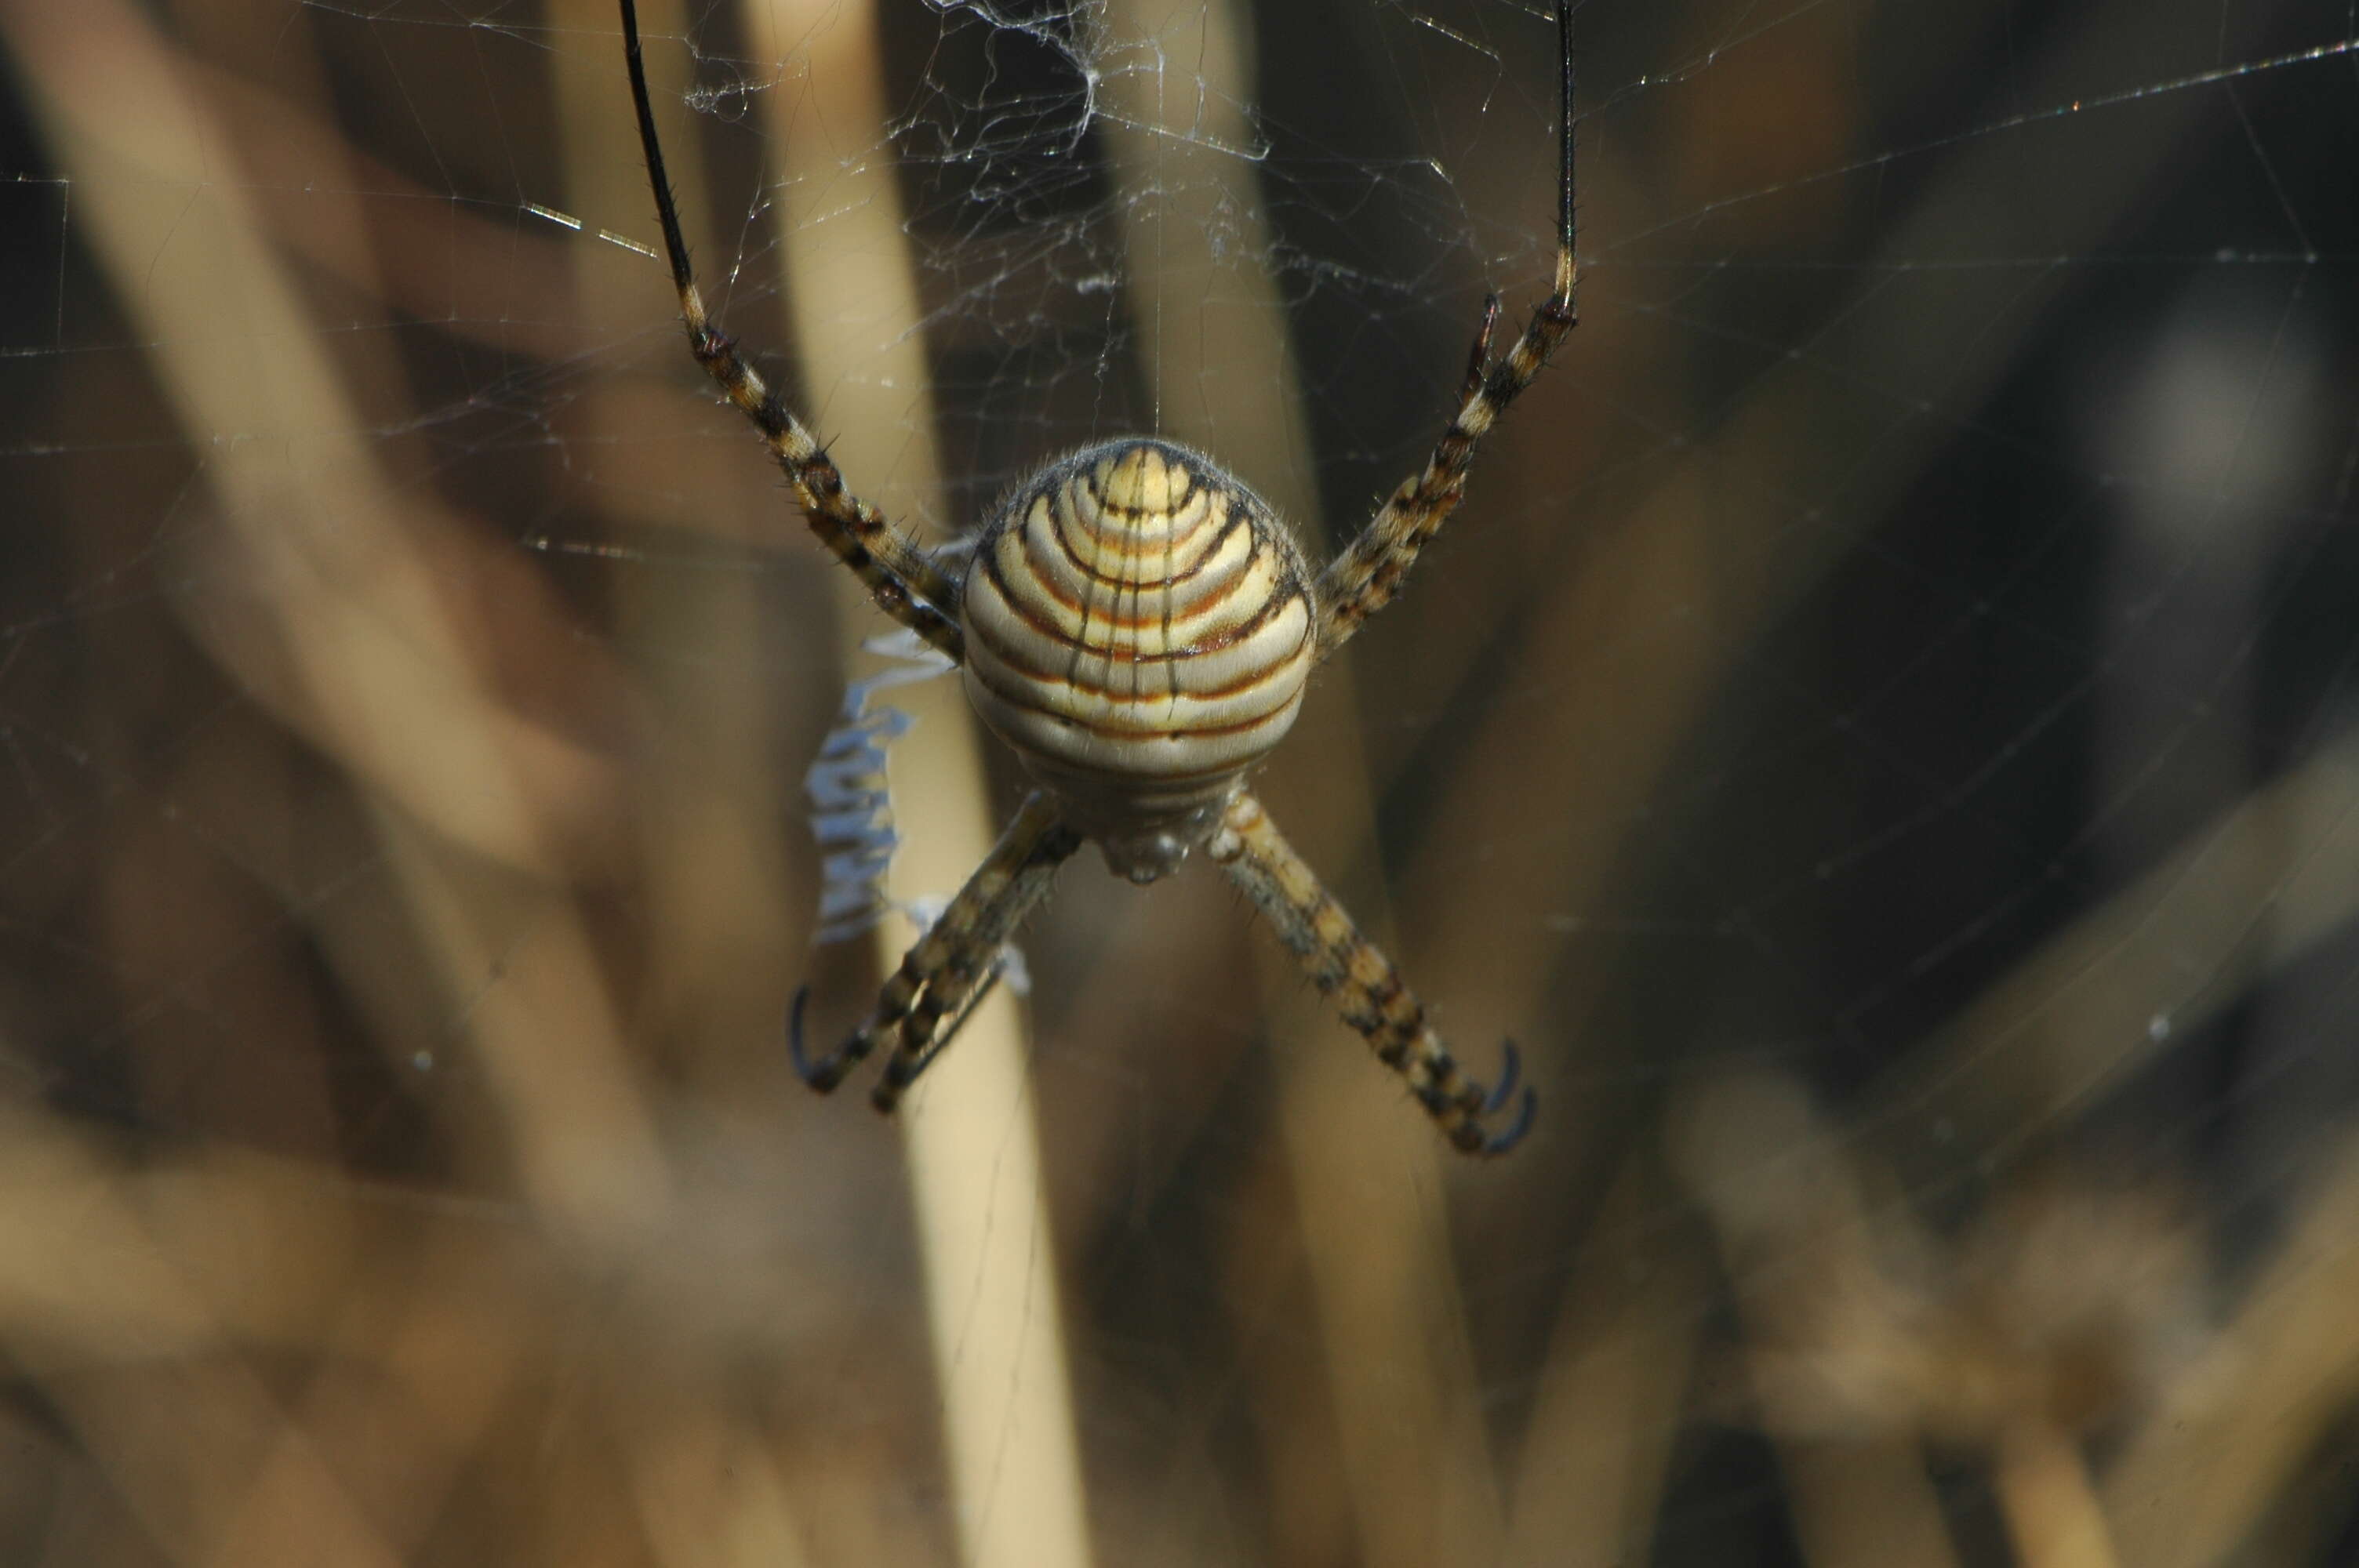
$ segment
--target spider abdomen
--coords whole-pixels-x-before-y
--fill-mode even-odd
[[[1277,743],[1296,718],[1314,656],[1314,620],[1299,550],[1266,503],[1201,455],[1162,441],[1132,438],[1087,448],[1054,463],[1015,490],[988,525],[969,568],[962,598],[967,690],[981,716],[1072,809],[1075,824],[1107,844],[1110,860],[1118,857],[1114,839],[1214,813],[1236,776]],[[1136,864],[1129,874],[1158,875],[1170,865]]]

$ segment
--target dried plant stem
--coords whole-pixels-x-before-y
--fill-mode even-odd
[[[1697,1304],[1708,1288],[1711,1262],[1692,1228],[1658,1225],[1675,1200],[1650,1148],[1635,1154],[1614,1183],[1576,1260],[1543,1365],[1513,1493],[1512,1531],[1501,1562],[1600,1568],[1647,1562],[1681,1424],[1680,1413],[1705,1325]]]
[[[1982,1152],[1984,1141],[2051,1124],[2135,1072],[2176,1036],[2204,1024],[2261,979],[2280,972],[2343,929],[2359,905],[2359,822],[2349,807],[2359,788],[2359,744],[2346,741],[2328,747],[2205,824],[2135,882],[2067,927],[1995,982],[1892,1078],[1881,1123],[1884,1144],[1901,1157],[1933,1144],[1926,1130],[1946,1122],[1965,1134],[1944,1142],[1949,1158],[1962,1162]]]
[[[2077,1442],[2044,1420],[2027,1417],[2008,1423],[2000,1433],[1996,1445],[1995,1487],[2023,1568],[2116,1568],[2108,1527]]]
[[[2106,1475],[2104,1494],[2121,1539],[2123,1559],[2142,1568],[2196,1568],[2222,1562],[2248,1535],[2359,1394],[2359,1138],[2346,1138],[2323,1165],[2285,1230],[2285,1240],[2244,1293],[2243,1303],[2168,1394]]]
[[[368,445],[367,427],[239,184],[220,165],[233,145],[203,102],[181,90],[168,52],[131,10],[101,3],[66,25],[38,5],[16,12],[11,32],[38,69],[48,134],[81,189],[80,227],[149,341],[159,377],[190,442],[209,454],[203,475],[223,527],[208,539],[226,555],[201,580],[254,585],[237,603],[192,602],[192,629],[257,697],[357,778],[453,1012],[464,1011],[468,1037],[501,1098],[523,1183],[545,1218],[584,1238],[621,1241],[663,1206],[666,1180],[586,935],[569,898],[554,885],[572,819],[606,787],[595,762],[508,706],[480,660],[488,642],[449,582],[467,537],[410,495],[398,495]],[[515,635],[538,630],[529,602],[510,606]]]
[[[970,1564],[1064,1568],[1091,1561],[1088,1524],[1071,1400],[1056,1254],[1031,1093],[1024,1017],[1005,991],[977,1012],[901,1115],[918,1226],[963,1560]],[[823,0],[744,0],[745,26],[756,51],[793,62],[778,91],[761,94],[786,186],[774,211],[796,332],[802,402],[853,481],[907,525],[942,510],[920,302],[895,177],[874,7]],[[955,685],[913,688],[905,705],[919,720],[894,757],[897,815],[907,840],[893,871],[895,897],[952,893],[997,836],[974,724]],[[874,607],[848,574],[837,574],[846,636],[876,627]],[[895,922],[876,940],[880,966],[894,965],[916,933]]]

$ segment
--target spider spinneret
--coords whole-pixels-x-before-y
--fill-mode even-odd
[[[817,537],[863,580],[878,608],[960,665],[972,704],[1038,782],[988,856],[887,979],[868,1019],[822,1058],[805,1054],[801,989],[789,1014],[789,1046],[799,1075],[823,1094],[881,1046],[888,1060],[870,1099],[885,1111],[939,1055],[996,979],[998,954],[1083,841],[1098,841],[1112,871],[1143,883],[1170,873],[1199,843],[1264,915],[1304,971],[1462,1152],[1495,1156],[1521,1140],[1537,1108],[1509,1041],[1495,1087],[1465,1075],[1390,960],[1354,926],[1242,782],[1294,722],[1312,668],[1392,598],[1420,552],[1459,506],[1474,450],[1575,324],[1572,0],[1559,0],[1560,160],[1555,287],[1503,356],[1491,357],[1499,301],[1486,302],[1457,407],[1423,467],[1393,492],[1350,546],[1314,578],[1287,528],[1248,488],[1201,453],[1147,436],[1098,442],[1049,464],[1013,490],[987,523],[961,574],[899,535],[873,506],[853,495],[824,448],[712,322],[694,280],[657,135],[633,0],[619,0],[634,107],[671,274],[693,357],[761,434]],[[1514,1103],[1514,1119],[1497,1130],[1489,1122]]]

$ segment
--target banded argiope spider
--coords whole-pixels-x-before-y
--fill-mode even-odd
[[[1487,1087],[1462,1072],[1390,960],[1358,931],[1242,782],[1293,723],[1311,669],[1392,598],[1418,555],[1459,505],[1474,449],[1575,324],[1571,0],[1560,0],[1559,252],[1553,289],[1502,359],[1490,357],[1499,300],[1486,302],[1458,407],[1421,470],[1399,485],[1347,548],[1313,578],[1286,525],[1245,486],[1204,455],[1152,437],[1104,439],[1049,462],[1002,500],[956,573],[894,531],[873,506],[853,495],[821,444],[711,322],[692,274],[654,124],[633,0],[620,0],[629,78],[658,215],[693,356],[761,433],[816,535],[866,585],[879,608],[959,664],[976,711],[1016,752],[1038,784],[984,860],[885,985],[875,1011],[837,1049],[814,1062],[802,1044],[803,990],[796,997],[788,1034],[798,1074],[823,1094],[881,1044],[891,1048],[872,1103],[886,1112],[948,1044],[995,978],[998,953],[1083,841],[1098,842],[1112,871],[1144,884],[1171,872],[1200,844],[1272,923],[1283,945],[1463,1152],[1500,1154],[1529,1129],[1537,1099],[1527,1087],[1503,1130],[1489,1125],[1516,1095],[1518,1055],[1507,1042],[1498,1084]]]

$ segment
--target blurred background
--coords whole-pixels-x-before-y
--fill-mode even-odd
[[[780,1022],[804,979],[822,1035],[858,1018],[910,925],[816,943],[829,871],[802,784],[886,626],[795,517],[774,468],[683,351],[631,125],[616,17],[596,0],[0,0],[0,1563],[36,1564],[2336,1564],[2359,1558],[2359,22],[2346,0],[1581,5],[1582,325],[1480,459],[1466,507],[1392,606],[1332,665],[1256,790],[1484,1073],[1511,1034],[1542,1098],[1532,1137],[1503,1161],[1459,1160],[1208,867],[1134,890],[1083,851],[1021,940],[1029,995],[1006,986],[893,1122],[792,1079]],[[1554,27],[1534,0],[645,0],[656,109],[707,293],[867,495],[932,542],[953,540],[1028,468],[1086,438],[1149,429],[1216,452],[1326,552],[1422,459],[1453,401],[1487,292],[1516,324],[1546,290],[1553,242]],[[889,689],[895,903],[952,892],[1022,789],[946,679]]]

